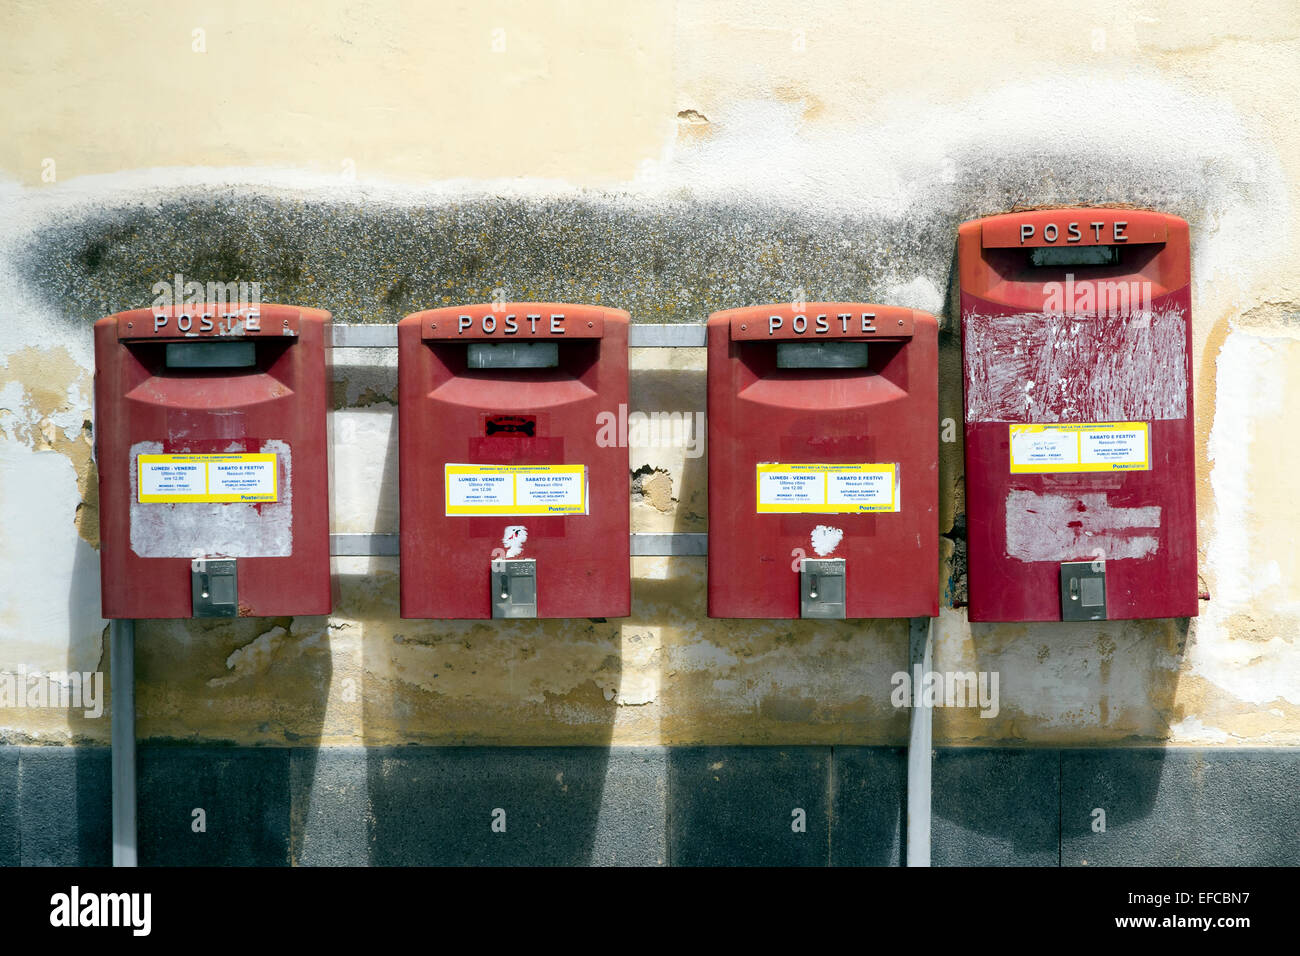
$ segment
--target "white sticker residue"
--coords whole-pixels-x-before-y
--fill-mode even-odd
[[[811,545],[816,554],[823,557],[833,553],[843,538],[843,530],[825,525],[818,525],[813,530],[811,536]]]
[[[528,536],[526,527],[521,525],[506,526],[502,539],[502,544],[506,551],[505,558],[514,558],[521,553]]]
[[[1012,489],[1006,499],[1006,543],[1008,556],[1024,562],[1056,562],[1090,559],[1099,551],[1106,560],[1143,558],[1158,551],[1162,512],[1159,506],[1112,505],[1104,492],[1076,494],[1040,493],[1028,490]]]

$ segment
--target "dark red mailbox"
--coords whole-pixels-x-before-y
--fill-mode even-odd
[[[616,415],[628,399],[628,313],[586,305],[543,303],[497,303],[443,308],[411,314],[399,323],[399,410],[401,570],[401,615],[408,618],[524,618],[618,617],[630,614],[630,479],[627,448],[600,426],[602,412]]]
[[[96,322],[95,435],[100,490],[102,607],[107,618],[177,618],[326,614],[331,608],[329,544],[327,407],[329,350],[329,312],[281,305],[235,309],[215,304],[129,310]]]
[[[1061,208],[995,216],[962,224],[958,239],[965,388],[965,482],[969,549],[969,616],[972,621],[1089,620],[1195,616],[1198,606],[1188,224],[1175,216],[1131,209]]]
[[[931,616],[938,614],[937,450],[937,323],[932,315],[903,308],[855,303],[809,303],[802,307],[768,305],[714,313],[707,325],[709,456],[708,616],[742,618],[891,618]]]

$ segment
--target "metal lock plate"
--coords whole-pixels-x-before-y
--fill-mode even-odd
[[[1098,569],[1094,568],[1095,562],[1083,561],[1062,563],[1060,569],[1061,620],[1067,621],[1107,620],[1104,564]]]
[[[800,564],[801,618],[824,619],[846,619],[845,601],[846,591],[846,561],[842,559],[803,559]]]
[[[491,562],[492,618],[537,618],[537,593],[535,559],[496,559]]]
[[[191,564],[192,602],[192,616],[196,618],[238,617],[238,590],[236,564],[236,559],[194,559]]]

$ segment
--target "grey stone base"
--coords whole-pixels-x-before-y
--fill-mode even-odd
[[[251,748],[144,744],[139,755],[139,857],[142,865],[900,865],[904,843],[905,751],[875,747],[503,748]],[[1295,865],[1300,863],[1300,801],[1295,798],[1300,749],[1105,749],[1067,750],[952,748],[935,751],[931,856],[935,865]],[[107,865],[110,861],[110,754],[104,748],[0,747],[0,865]]]

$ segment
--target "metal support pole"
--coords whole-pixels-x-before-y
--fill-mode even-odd
[[[137,861],[136,740],[135,735],[134,648],[135,621],[114,619],[111,624],[110,647],[112,685],[111,714],[112,810],[113,866],[118,867],[136,867]]]
[[[930,867],[931,845],[932,708],[926,703],[923,691],[925,676],[932,669],[932,618],[911,618],[909,630],[909,678],[912,692],[910,716],[910,733],[907,762],[906,866],[911,867]]]

